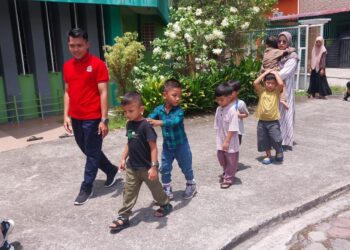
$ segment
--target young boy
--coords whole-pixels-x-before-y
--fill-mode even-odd
[[[223,189],[229,188],[233,184],[238,165],[239,151],[239,147],[238,130],[239,132],[238,116],[237,112],[234,108],[234,104],[232,101],[232,88],[226,83],[222,83],[217,86],[215,92],[216,100],[219,106],[216,111],[214,123],[214,127],[216,130],[216,136],[217,154],[218,160],[224,171],[223,178],[220,187]]]
[[[10,219],[7,219],[0,222],[0,227],[1,231],[0,238],[0,249],[3,250],[13,250],[14,248],[7,240],[9,235],[13,229],[14,225],[14,221]]]
[[[240,88],[240,82],[237,80],[230,80],[226,83],[232,88],[232,101],[234,104],[234,108],[236,111],[238,115],[239,121],[239,130],[238,134],[239,138],[239,142],[240,146],[242,142],[242,137],[244,133],[244,126],[243,119],[248,117],[249,116],[249,112],[246,105],[244,101],[239,99],[238,96]]]
[[[123,206],[118,212],[118,217],[114,220],[110,226],[111,232],[117,232],[129,226],[129,218],[132,212],[132,209],[136,203],[140,188],[144,181],[151,191],[154,199],[161,206],[155,213],[156,218],[165,216],[171,212],[172,208],[168,198],[164,192],[158,178],[158,155],[156,142],[157,136],[152,127],[143,116],[144,108],[141,97],[138,93],[133,92],[125,94],[121,103],[125,116],[128,120],[126,127],[128,142],[125,147],[120,164],[120,170],[126,170],[126,177],[123,195]]]
[[[261,152],[266,151],[266,156],[261,163],[266,164],[272,164],[271,147],[273,147],[276,151],[276,155],[275,160],[281,162],[283,161],[283,157],[282,140],[279,121],[280,115],[278,105],[279,107],[279,101],[280,93],[283,87],[283,81],[280,77],[277,71],[267,70],[257,78],[254,82],[254,87],[259,97],[259,100],[255,115],[259,120],[257,129],[258,147],[258,151]],[[260,84],[264,78],[264,88]]]
[[[345,92],[343,100],[348,101],[348,99],[350,96],[350,80],[349,83],[348,81],[346,85],[347,89],[346,92]]]
[[[154,109],[152,113],[148,116],[148,120],[154,127],[158,126],[162,126],[163,141],[163,145],[161,167],[160,169],[163,186],[164,191],[170,199],[173,199],[171,183],[172,162],[176,159],[180,168],[186,179],[186,188],[182,198],[186,199],[190,199],[197,193],[192,167],[192,155],[184,127],[184,112],[180,106],[182,90],[180,83],[174,79],[169,79],[164,83],[163,95],[165,102],[165,104],[159,106]]]
[[[280,70],[279,66],[279,62],[283,56],[287,56],[289,54],[293,52],[295,52],[295,48],[287,48],[286,50],[282,50],[278,49],[278,38],[274,36],[270,36],[265,40],[266,46],[266,50],[265,48],[262,64],[261,74],[265,72],[266,70],[270,69],[278,71]],[[287,101],[286,102],[285,91],[283,87],[280,97],[280,102],[287,110],[289,107]]]

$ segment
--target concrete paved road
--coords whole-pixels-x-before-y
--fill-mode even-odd
[[[174,210],[168,217],[159,219],[153,217],[154,208],[150,192],[143,186],[131,222],[131,227],[117,234],[110,234],[108,226],[122,203],[123,174],[118,174],[118,182],[113,188],[107,189],[103,187],[105,176],[100,172],[95,182],[95,196],[86,204],[79,207],[72,205],[82,180],[84,159],[73,138],[68,138],[37,144],[24,148],[0,153],[0,216],[14,219],[17,225],[9,240],[15,241],[26,249],[211,249],[230,248],[260,227],[279,217],[291,215],[300,208],[307,209],[307,204],[315,204],[335,190],[348,189],[350,170],[349,151],[350,143],[350,104],[337,99],[311,100],[297,104],[296,125],[296,145],[293,150],[285,152],[285,160],[283,164],[266,166],[260,164],[260,155],[256,149],[256,122],[252,115],[245,122],[247,135],[244,136],[240,154],[240,170],[237,174],[237,184],[226,190],[219,189],[218,176],[222,172],[216,159],[215,140],[212,115],[186,120],[186,127],[193,153],[193,162],[199,193],[190,201],[185,201],[181,197],[185,184],[184,178],[177,167],[174,171],[173,191],[175,191]],[[109,134],[104,143],[104,150],[114,163],[119,162],[122,149],[126,141],[124,129]]]

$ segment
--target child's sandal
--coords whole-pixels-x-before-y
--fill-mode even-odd
[[[172,210],[173,207],[172,206],[169,202],[168,204],[162,206],[158,209],[155,211],[154,216],[157,217],[164,217],[168,215]]]
[[[226,189],[229,188],[232,184],[227,182],[223,182],[220,184],[220,188],[222,189]]]
[[[119,216],[114,220],[112,221],[112,225],[109,226],[111,232],[119,232],[124,229],[128,227],[129,227],[130,223],[129,224],[129,219],[126,218],[121,216]]]

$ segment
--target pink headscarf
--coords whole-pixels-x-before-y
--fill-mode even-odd
[[[278,39],[281,35],[282,36],[286,37],[287,44],[287,48],[291,46],[292,46],[292,36],[289,32],[285,31],[283,32],[282,32],[278,35]],[[295,60],[299,61],[299,58],[297,53],[296,52],[292,52],[292,53],[282,58],[280,62],[283,64],[288,60],[292,58],[297,59]]]
[[[311,59],[311,66],[312,70],[315,69],[317,73],[319,70],[320,61],[321,59],[323,54],[328,52],[324,45],[324,41],[323,37],[319,36],[318,36],[315,41],[315,43],[312,50]],[[320,47],[316,46],[316,42],[318,41],[321,41],[322,45]]]

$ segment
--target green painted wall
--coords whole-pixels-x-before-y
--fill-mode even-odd
[[[64,90],[62,77],[62,73],[60,72],[50,72],[48,76],[49,77],[50,91],[52,99],[51,104],[52,104],[51,109],[52,113],[55,114],[62,113],[63,109],[63,96]]]
[[[114,39],[116,36],[120,36],[122,35],[124,31],[123,30],[122,23],[121,10],[119,6],[106,6],[104,9],[104,19],[105,27],[106,43],[110,45],[114,44]]]
[[[3,123],[8,121],[8,118],[6,110],[6,99],[5,95],[4,82],[2,77],[0,75],[0,123]]]
[[[20,75],[19,78],[21,100],[16,100],[19,102],[17,105],[20,110],[19,115],[26,119],[40,117],[39,106],[38,99],[36,95],[36,91],[34,77],[32,74],[27,74],[25,75]]]

